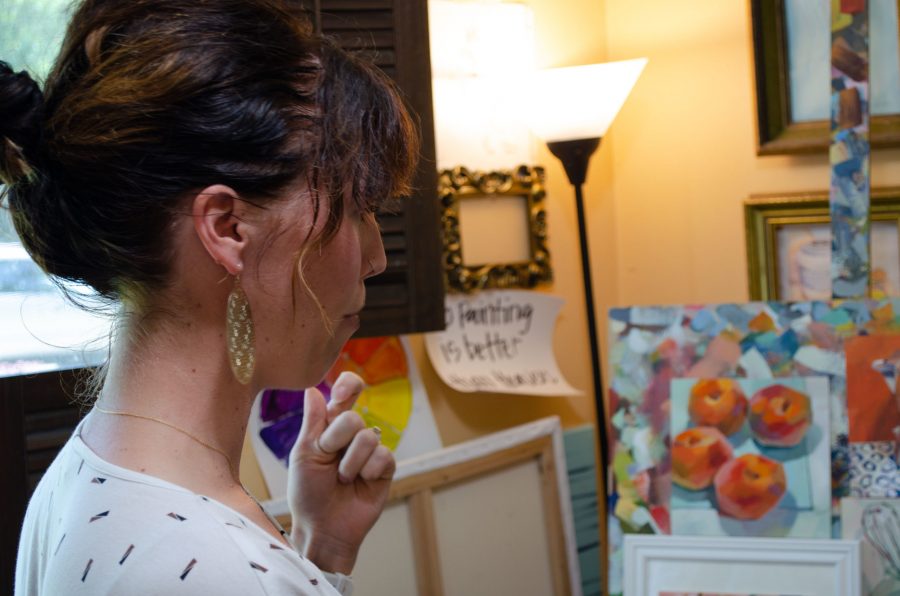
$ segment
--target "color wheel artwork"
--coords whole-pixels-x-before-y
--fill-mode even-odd
[[[366,388],[358,398],[354,409],[368,425],[382,428],[382,443],[393,450],[398,460],[441,448],[441,444],[429,403],[408,347],[400,336],[352,339],[343,348],[337,360],[318,387],[328,401],[330,397],[332,384],[343,371],[351,371],[359,375],[366,384]],[[270,389],[261,393],[251,410],[250,425],[251,440],[271,495],[276,498],[285,494],[288,455],[299,433],[303,415],[303,391]]]
[[[823,431],[831,455],[831,504],[834,512],[838,499],[849,494],[850,484],[865,471],[852,466],[848,444],[847,381],[845,342],[856,336],[900,334],[900,299],[888,299],[877,301],[765,303],[619,308],[610,310],[610,361],[612,369],[608,409],[611,429],[610,466],[613,477],[609,490],[609,594],[621,593],[624,533],[671,533],[673,488],[670,452],[673,380],[680,379],[721,379],[726,378],[779,379],[819,377],[828,384],[829,428]]]

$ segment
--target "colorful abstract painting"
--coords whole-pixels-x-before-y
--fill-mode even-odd
[[[851,338],[846,344],[849,440],[854,443],[900,440],[900,388],[897,383],[900,372],[900,335],[876,335]]]
[[[672,489],[670,504],[672,534],[683,535],[829,538],[831,534],[831,492],[829,422],[830,397],[827,377],[799,377],[774,379],[676,379],[671,382],[670,413]]]
[[[393,450],[398,460],[441,448],[441,444],[431,409],[412,357],[404,339],[397,336],[351,339],[343,348],[337,360],[318,387],[326,399],[330,399],[332,385],[343,371],[352,371],[361,377],[367,386],[357,400],[354,409],[369,426],[377,426],[382,429],[381,442]],[[303,391],[270,389],[262,392],[255,402],[251,412],[249,433],[262,471],[271,495],[275,497],[283,494],[286,486],[287,459],[299,432],[303,415]]]
[[[847,373],[847,398],[850,450],[852,473],[850,485],[850,497],[900,498],[900,452],[900,388],[897,381],[900,374],[900,335],[873,335],[850,338],[846,343]]]
[[[850,482],[849,493],[850,497],[871,498],[900,498],[900,470],[898,452],[898,443],[894,441],[876,442],[850,443],[849,447],[850,459]]]
[[[842,538],[860,540],[863,593],[869,596],[900,596],[900,500],[846,498],[841,500],[841,516]]]
[[[868,0],[837,0],[832,3],[831,34],[831,87],[830,154],[831,172],[830,200],[832,257],[831,261],[832,297],[837,298],[862,298],[868,295],[870,264],[869,235],[870,180],[869,171],[869,73]]]
[[[609,415],[612,482],[609,497],[609,594],[621,593],[623,535],[630,533],[671,533],[672,467],[670,457],[670,396],[673,380],[709,378],[785,379],[795,377],[822,377],[828,381],[830,428],[826,435],[830,445],[832,506],[836,509],[839,498],[849,495],[852,474],[861,472],[851,469],[848,429],[845,342],[859,335],[900,334],[900,299],[872,301],[726,304],[667,307],[618,308],[610,310],[610,366]]]

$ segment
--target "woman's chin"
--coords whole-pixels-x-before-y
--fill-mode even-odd
[[[357,313],[339,319],[334,325],[330,336],[320,337],[318,345],[304,356],[298,354],[290,363],[285,362],[286,353],[271,354],[279,363],[268,380],[264,381],[266,387],[293,390],[300,390],[317,385],[324,380],[327,374],[337,361],[343,348],[360,326],[360,317]]]
[[[345,317],[342,319],[341,326],[345,326],[351,328],[352,330],[349,335],[351,335],[356,332],[359,328],[361,323],[360,314],[354,314]]]

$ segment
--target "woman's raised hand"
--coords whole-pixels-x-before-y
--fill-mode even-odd
[[[364,387],[362,379],[353,373],[343,372],[332,387],[332,400],[327,405],[321,392],[312,387],[305,392],[303,421],[300,432],[289,458],[288,497],[292,516],[292,538],[302,554],[323,570],[349,574],[355,562],[360,545],[384,508],[396,465],[392,452],[381,443],[377,431],[367,428],[361,417],[351,409]]]

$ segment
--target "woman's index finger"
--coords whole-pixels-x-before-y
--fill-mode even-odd
[[[334,420],[337,416],[346,411],[352,410],[359,396],[366,386],[362,378],[358,375],[349,371],[344,371],[338,377],[331,388],[331,399],[328,404],[327,413],[327,418],[329,423]]]

